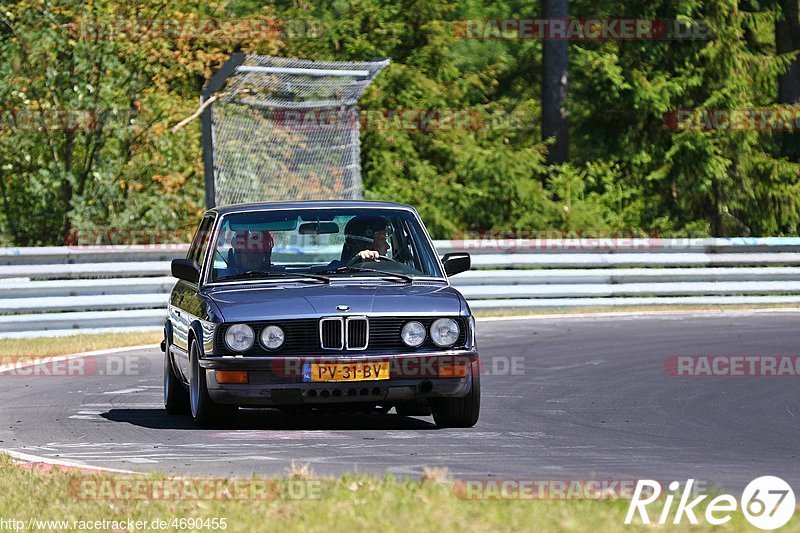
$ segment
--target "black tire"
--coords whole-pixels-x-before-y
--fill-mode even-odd
[[[196,425],[200,427],[216,427],[229,425],[235,421],[238,411],[238,406],[223,405],[215,403],[208,394],[206,371],[199,365],[198,350],[196,342],[192,341],[190,347],[190,373],[189,402],[191,415]]]
[[[472,427],[478,422],[480,411],[480,375],[476,372],[477,365],[473,365],[472,382],[472,386],[470,391],[465,397],[459,398],[438,398],[429,400],[432,410],[433,417],[437,426],[441,428],[465,428]]]
[[[165,341],[164,367],[163,371],[164,381],[164,406],[167,413],[171,415],[185,415],[189,413],[189,392],[188,388],[176,375],[170,359],[170,348],[169,343]]]

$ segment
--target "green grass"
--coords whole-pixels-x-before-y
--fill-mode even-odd
[[[88,334],[63,337],[46,337],[31,339],[0,339],[0,358],[9,358],[19,360],[41,357],[73,354],[97,350],[159,343],[163,337],[163,333],[157,331],[153,332]]]
[[[318,481],[321,486],[319,499],[295,499],[282,496],[290,485],[297,486],[299,480],[313,479],[311,472],[275,479],[278,488],[270,493],[273,497],[260,500],[149,501],[142,499],[128,499],[123,501],[80,498],[69,488],[83,481],[108,484],[128,477],[57,470],[50,472],[19,468],[7,456],[0,456],[0,517],[26,520],[33,518],[44,520],[144,520],[182,518],[227,518],[227,531],[316,531],[328,533],[342,531],[479,531],[584,531],[594,533],[604,531],[679,530],[678,526],[658,526],[647,528],[642,525],[624,526],[624,520],[628,505],[627,501],[478,501],[459,499],[447,477],[435,475],[421,481],[354,475]],[[721,528],[703,524],[693,527],[691,531],[752,531],[738,511],[731,522]],[[799,531],[796,517],[784,530]],[[165,479],[157,476],[145,476],[149,481]],[[651,517],[657,517],[658,509],[653,509]]]

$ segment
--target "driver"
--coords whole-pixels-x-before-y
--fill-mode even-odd
[[[269,231],[236,230],[232,238],[231,245],[229,267],[229,275],[235,275],[253,271],[268,271],[271,266],[271,256],[274,245],[274,241]]]
[[[357,262],[365,262],[378,261],[381,256],[386,256],[390,247],[387,238],[388,221],[384,217],[370,216],[356,216],[347,222],[344,229],[345,239],[341,257],[341,261],[345,264],[351,264]]]

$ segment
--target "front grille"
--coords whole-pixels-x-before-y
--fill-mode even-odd
[[[342,344],[343,319],[339,317],[330,317],[322,320],[316,318],[250,323],[255,332],[256,339],[260,339],[261,330],[268,325],[277,325],[284,330],[286,338],[284,345],[276,350],[265,350],[257,340],[254,346],[246,355],[278,356],[309,356],[325,354],[338,349],[343,355],[347,353]],[[349,317],[351,322],[349,333],[346,339],[348,350],[358,350],[367,354],[385,354],[415,352],[430,352],[442,350],[431,341],[429,334],[421,346],[414,349],[405,345],[400,338],[400,332],[404,324],[411,320],[420,321],[428,330],[436,317],[369,317],[367,324],[364,317]],[[217,328],[216,344],[219,355],[229,355],[233,353],[224,345],[224,337],[229,324]],[[452,348],[462,348],[466,345],[467,335],[467,321],[462,317],[452,317],[458,322],[460,330],[459,338]],[[359,342],[360,324],[366,325],[367,342]],[[323,337],[323,331],[327,331],[330,337]]]
[[[347,341],[346,348],[349,350],[364,350],[367,348],[369,335],[369,325],[367,317],[350,317],[346,319]]]
[[[337,317],[333,318],[324,318],[320,320],[320,339],[321,347],[326,350],[342,350],[344,347],[344,337],[343,333],[344,319]]]

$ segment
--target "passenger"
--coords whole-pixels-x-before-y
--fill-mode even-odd
[[[271,267],[271,256],[274,245],[274,241],[269,231],[236,230],[231,241],[231,248],[229,252],[228,271],[225,275],[236,275],[254,271],[269,271]]]

